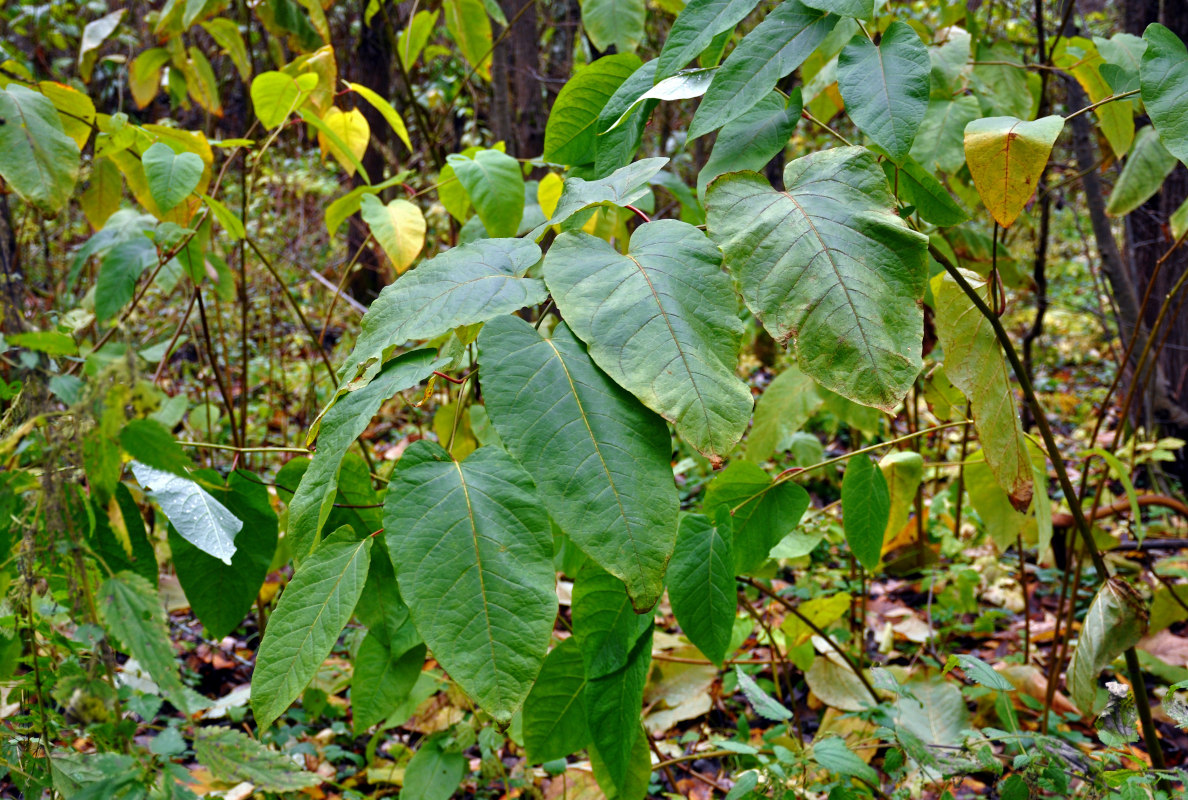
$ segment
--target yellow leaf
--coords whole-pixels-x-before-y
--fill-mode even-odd
[[[368,194],[361,199],[361,216],[368,225],[372,234],[394,265],[398,274],[408,269],[423,248],[427,224],[419,207],[405,199],[396,199],[385,205],[374,195]]]
[[[549,173],[538,182],[537,199],[542,212],[546,218],[551,218],[559,202],[563,187],[563,181],[557,173]]]
[[[321,118],[323,123],[335,134],[354,156],[356,160],[361,160],[370,139],[370,128],[363,114],[357,108],[345,112],[333,106]],[[323,134],[319,130],[318,139],[323,155],[331,154],[349,175],[353,175],[356,171],[351,159]]]
[[[801,614],[819,628],[825,629],[841,618],[850,609],[852,596],[844,591],[831,596],[814,598],[800,604],[798,608]],[[783,621],[781,628],[788,640],[789,647],[808,641],[814,631],[799,617],[789,614]]]
[[[1056,114],[1027,123],[1014,117],[997,117],[974,120],[965,127],[964,146],[967,163],[980,198],[996,221],[1003,227],[1010,227],[1035,191],[1038,180],[1049,158],[1052,148],[1064,125],[1064,119]]]

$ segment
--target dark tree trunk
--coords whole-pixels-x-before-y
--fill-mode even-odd
[[[1173,244],[1169,224],[1170,215],[1188,198],[1188,171],[1181,163],[1166,180],[1161,191],[1127,218],[1126,235],[1126,254],[1131,273],[1135,277],[1140,297],[1150,284],[1150,298],[1144,312],[1146,324],[1153,324],[1164,299],[1176,281],[1188,267],[1188,249],[1182,247],[1173,254],[1155,276],[1157,262]],[[1164,381],[1150,405],[1155,422],[1161,424],[1167,434],[1188,440],[1188,314],[1180,303],[1182,298],[1176,298],[1155,346],[1167,335],[1158,362]],[[1148,25],[1155,22],[1164,24],[1182,39],[1188,40],[1188,2],[1162,0],[1126,0],[1124,25],[1127,31],[1140,36]],[[1182,450],[1175,467],[1182,484],[1188,488],[1188,454]]]
[[[338,66],[349,75],[351,80],[372,89],[382,97],[391,100],[393,87],[393,59],[392,38],[385,13],[376,13],[369,24],[361,27],[357,44],[347,63]],[[351,296],[365,304],[369,304],[389,280],[389,266],[375,248],[369,248],[360,254],[358,261],[359,269],[351,276],[347,284],[347,291]],[[386,166],[384,153],[389,151],[390,132],[387,121],[368,103],[360,102],[356,106],[364,115],[370,127],[371,139],[361,161],[374,184],[383,180]],[[349,219],[348,245],[346,259],[350,259],[366,240],[368,235],[367,225],[355,215]],[[369,0],[361,0],[358,6],[361,20]],[[351,183],[353,187],[363,185],[362,176],[356,175]]]

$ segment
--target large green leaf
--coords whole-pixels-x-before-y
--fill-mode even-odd
[[[405,452],[393,475],[385,502],[384,520],[388,546],[401,590],[417,628],[439,662],[455,681],[488,712],[503,722],[521,705],[538,673],[547,650],[557,608],[551,523],[535,492],[531,477],[504,451],[490,447],[477,450],[461,463],[452,461],[441,447],[419,442]]]
[[[356,617],[375,635],[397,654],[406,651],[422,640],[412,624],[410,612],[399,592],[398,584],[385,543],[383,548],[374,548],[365,587],[355,610]]]
[[[640,160],[618,169],[606,177],[590,181],[577,177],[570,177],[564,181],[562,194],[551,218],[533,230],[529,235],[531,239],[539,239],[550,225],[561,225],[566,231],[570,226],[565,225],[580,211],[596,205],[610,205],[623,206],[637,202],[649,193],[648,183],[669,162],[667,158],[657,157]]]
[[[728,277],[720,268],[721,255],[697,228],[673,219],[642,224],[633,234],[627,255],[619,254],[609,243],[584,233],[568,232],[557,237],[545,260],[543,275],[556,303],[572,330],[587,343],[591,357],[620,385],[632,392],[647,406],[672,422],[688,443],[718,461],[736,444],[747,426],[752,406],[751,393],[735,372],[743,328],[736,311],[737,301]]]
[[[79,147],[64,131],[55,105],[43,95],[14,82],[0,90],[0,118],[5,122],[0,127],[0,177],[22,198],[47,215],[56,214],[71,199],[79,170]]]
[[[207,629],[211,638],[218,640],[232,632],[250,610],[264,581],[277,546],[278,536],[278,519],[271,506],[267,485],[249,472],[235,470],[227,479],[227,492],[219,492],[221,501],[234,516],[243,522],[243,529],[236,538],[236,550],[229,565],[199,549],[181,536],[173,525],[169,525],[169,545],[178,578],[194,613]],[[195,474],[210,485],[221,486],[223,479],[212,470],[202,470]]]
[[[716,475],[707,488],[703,506],[705,514],[713,520],[720,506],[729,509],[733,517],[734,535],[733,539],[734,569],[736,574],[750,572],[763,564],[774,546],[796,529],[809,503],[809,496],[803,488],[789,481],[774,483],[765,471],[750,461],[736,461]]]
[[[620,53],[630,53],[636,49],[643,39],[646,16],[646,0],[580,0],[582,25],[593,46],[600,51],[604,51],[613,46]]]
[[[846,112],[854,123],[897,162],[907,156],[929,104],[931,63],[927,49],[913,28],[905,22],[897,20],[887,28],[877,46],[864,34],[859,34],[839,54],[837,69],[838,88],[845,103]]]
[[[757,4],[756,0],[689,0],[672,24],[657,63],[655,79],[658,82],[673,75],[707,49],[715,37],[725,31],[731,30],[751,12]]]
[[[523,173],[516,159],[496,149],[482,149],[470,157],[459,154],[451,154],[447,160],[458,180],[465,189],[490,237],[513,237],[517,232],[523,215],[525,198]]]
[[[874,13],[874,0],[806,0],[805,5],[828,12],[860,19],[870,19]]]
[[[926,237],[910,229],[893,211],[893,201],[885,176],[868,149],[844,146],[790,161],[784,172],[785,191],[775,192],[763,177],[753,172],[734,173],[715,180],[707,192],[708,231],[725,253],[726,264],[740,283],[745,303],[779,342],[794,339],[797,362],[802,370],[830,390],[857,402],[891,411],[911,387],[921,367],[923,316],[919,303],[924,292]]]
[[[1188,47],[1170,30],[1161,24],[1153,23],[1147,27],[1143,37],[1147,45],[1142,57],[1139,73],[1142,100],[1153,124],[1168,150],[1181,161],[1188,165]]]
[[[1000,486],[1006,491],[1014,508],[1022,512],[1028,508],[1033,492],[1032,468],[1016,407],[1009,371],[990,323],[977,309],[951,276],[946,275],[935,292],[937,336],[944,350],[946,375],[969,399],[976,429],[986,454],[986,461]],[[984,297],[988,292],[988,285],[967,272],[967,279]]]
[[[367,463],[358,453],[347,452],[338,471],[338,492],[329,516],[322,527],[333,531],[348,524],[362,537],[373,533],[382,527],[382,513]],[[286,503],[290,501],[311,461],[308,457],[297,456],[286,463],[277,474],[276,481],[277,495]]]
[[[204,167],[201,157],[192,152],[177,153],[167,144],[158,142],[147,149],[142,156],[141,160],[150,193],[162,213],[168,212],[188,197],[198,186]]]
[[[642,66],[639,57],[631,53],[621,53],[601,58],[578,71],[566,84],[557,96],[546,124],[543,159],[559,164],[578,165],[595,162],[598,135],[602,132],[597,123],[603,109],[622,84]]]
[[[955,174],[965,164],[964,137],[965,127],[980,116],[980,110],[976,98],[971,95],[964,95],[955,99],[934,99],[930,101],[909,154],[927,170],[937,170],[949,174]]]
[[[1106,209],[1108,214],[1118,217],[1131,213],[1159,191],[1164,181],[1176,167],[1177,160],[1164,146],[1154,127],[1148,126],[1141,129],[1127,158],[1122,172],[1110,195]]]
[[[420,349],[403,354],[388,362],[372,382],[357,391],[346,393],[324,413],[318,431],[318,447],[289,504],[289,518],[286,534],[293,555],[299,559],[304,558],[316,545],[321,531],[331,513],[338,486],[339,468],[348,449],[369,425],[383,403],[398,393],[417,385],[441,365],[434,350]]]
[[[1117,577],[1112,577],[1100,588],[1091,605],[1078,634],[1076,647],[1068,668],[1068,682],[1071,699],[1085,715],[1095,714],[1098,681],[1099,675],[1126,649],[1134,646],[1146,633],[1148,617],[1145,603],[1131,586]]]
[[[769,13],[760,24],[743,39],[719,68],[691,123],[688,135],[690,140],[717,129],[737,118],[765,97],[776,85],[779,80],[797,68],[824,40],[838,20],[838,16],[809,8],[798,0],[785,0]]]
[[[281,595],[281,599],[271,617],[258,653],[251,685],[251,701],[256,720],[261,729],[266,728],[301,694],[330,652],[352,614],[365,583],[373,537],[360,538],[350,527],[344,526],[328,536],[319,549],[318,556],[303,563]]]
[[[652,643],[652,628],[650,624],[629,652],[626,664],[617,671],[601,677],[588,679],[585,695],[588,718],[593,742],[614,787],[621,793],[627,785],[631,770],[633,749],[639,736],[648,735],[641,730],[640,719],[644,687],[650,670]]]
[[[523,715],[524,745],[532,762],[541,763],[567,757],[587,746],[591,737],[587,719],[585,694],[586,682],[582,657],[576,638],[570,637],[557,645],[547,656],[537,679],[524,704]]]
[[[229,784],[249,782],[259,791],[274,792],[297,792],[318,785],[321,781],[320,777],[297,766],[291,756],[270,749],[240,731],[222,727],[200,727],[195,730],[195,757],[201,765],[207,768],[216,780]]]
[[[663,590],[663,574],[675,540],[678,499],[671,468],[671,439],[665,423],[610,379],[593,363],[582,344],[562,322],[547,339],[524,320],[507,315],[488,322],[479,338],[487,412],[505,446],[532,475],[547,510],[564,532],[602,567],[626,583],[637,608],[652,608]]]
[[[587,679],[598,678],[621,669],[628,661],[630,652],[639,638],[652,622],[652,614],[636,614],[622,582],[592,562],[587,562],[581,569],[575,579],[572,597],[573,634],[580,647]]]
[[[659,100],[649,100],[637,105],[636,100],[653,86],[658,61],[652,60],[642,65],[625,80],[618,87],[602,107],[594,127],[596,133],[594,145],[595,153],[594,178],[606,177],[629,164],[639,147],[647,121]]]
[[[891,504],[888,486],[883,474],[864,453],[849,459],[844,476],[841,494],[845,537],[853,555],[868,570],[874,570],[880,560],[885,531],[888,525]]]
[[[597,747],[592,744],[588,748],[591,770],[600,789],[607,800],[646,800],[652,777],[652,769],[651,752],[648,741],[648,735],[645,730],[635,737],[621,785],[616,785],[605,760]]]
[[[97,600],[105,629],[130,656],[134,658],[175,706],[187,711],[188,704],[166,625],[165,611],[155,588],[137,574],[124,571],[111,576],[100,586]]]
[[[402,652],[397,652],[390,647],[383,634],[369,631],[356,654],[351,683],[351,700],[354,728],[357,734],[384,720],[409,696],[420,674],[425,661],[426,649],[423,644],[417,644]]]
[[[712,661],[720,667],[729,650],[737,604],[735,585],[732,520],[728,508],[720,506],[713,521],[704,515],[690,514],[682,517],[675,550],[669,572],[669,598],[678,623],[693,644]]]
[[[790,366],[781,373],[767,386],[756,405],[753,424],[747,440],[746,457],[749,461],[759,464],[771,457],[774,452],[786,450],[792,438],[823,404],[823,398],[816,388],[817,383],[794,366]]]
[[[133,474],[151,499],[155,500],[180,535],[201,551],[229,565],[236,550],[234,540],[244,525],[239,519],[194,480],[176,475],[133,461],[131,465]]]
[[[340,376],[347,380],[369,381],[396,349],[407,341],[430,339],[460,326],[478,323],[543,301],[547,293],[542,281],[522,277],[540,258],[540,250],[534,243],[520,239],[487,239],[472,244],[459,246],[417,266],[383,289],[364,316],[360,333],[353,351],[340,371]]]
[[[697,184],[698,196],[704,199],[707,186],[715,178],[728,172],[747,170],[760,171],[776,155],[783,151],[793,130],[800,119],[802,107],[799,89],[794,89],[786,101],[779,92],[771,92],[750,109],[725,125],[716,138],[710,157],[698,175]]]
[[[978,194],[997,223],[1005,228],[1010,226],[1036,191],[1039,179],[1048,161],[1053,146],[1064,126],[1064,119],[1056,114],[1028,122],[1013,117],[996,117],[979,119],[967,124],[964,135],[966,160]]]

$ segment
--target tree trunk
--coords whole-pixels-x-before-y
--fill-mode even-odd
[[[1130,270],[1142,292],[1150,286],[1150,298],[1144,311],[1145,322],[1150,325],[1154,323],[1160,307],[1176,280],[1188,269],[1188,250],[1182,247],[1173,254],[1156,274],[1156,265],[1173,244],[1168,222],[1171,215],[1188,197],[1188,169],[1179,163],[1158,194],[1127,217],[1126,229],[1126,255]],[[1160,339],[1167,335],[1157,362],[1166,384],[1158,388],[1152,405],[1154,420],[1169,435],[1188,440],[1188,315],[1181,304],[1182,298],[1175,298],[1163,330],[1158,333]],[[1182,39],[1188,40],[1188,3],[1162,0],[1126,0],[1124,25],[1127,31],[1140,37],[1148,25],[1155,22],[1164,24]],[[1182,485],[1188,486],[1188,454],[1182,449],[1174,466]]]

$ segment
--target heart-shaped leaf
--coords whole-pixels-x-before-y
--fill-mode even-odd
[[[426,230],[426,221],[419,207],[407,200],[400,198],[395,199],[385,205],[380,199],[369,193],[361,197],[360,208],[362,217],[396,269],[397,274],[402,274],[414,262],[424,246]]]
[[[147,149],[141,158],[150,193],[162,213],[167,213],[188,197],[198,186],[204,167],[201,157],[194,153],[188,152],[177,153],[167,144],[159,142]]]
[[[979,195],[995,220],[1003,227],[1010,227],[1036,190],[1038,181],[1049,158],[1053,145],[1064,127],[1064,119],[1056,114],[1028,122],[1012,117],[994,117],[975,120],[965,127],[964,142],[966,160]]]

